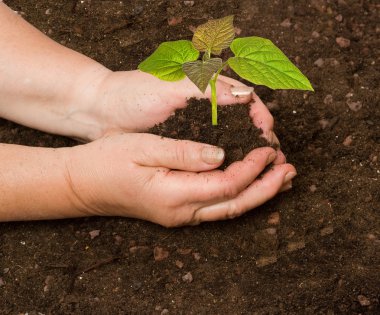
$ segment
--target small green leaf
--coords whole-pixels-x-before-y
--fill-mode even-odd
[[[213,76],[222,66],[222,59],[218,58],[213,58],[206,60],[202,61],[188,62],[183,65],[183,70],[192,82],[200,89],[202,93],[204,93],[209,83]]]
[[[285,55],[280,49],[273,44],[270,40],[258,37],[249,37],[245,38],[238,38],[233,41],[231,45],[231,49],[234,53],[236,57],[231,57],[228,61],[229,66],[241,77],[255,84],[268,86],[273,89],[290,89],[309,90],[314,91],[309,81],[301,72]]]
[[[209,52],[216,55],[220,55],[222,50],[229,47],[235,36],[235,33],[233,23],[234,16],[232,15],[219,19],[211,20],[199,26],[196,30],[193,37],[192,41],[195,48],[202,52]]]
[[[187,62],[197,60],[199,56],[199,51],[196,50],[191,42],[186,40],[178,40],[180,41],[165,42],[160,45],[153,54],[149,56],[146,60],[139,64],[138,69],[151,74],[163,80],[170,81],[177,81],[182,79],[186,76],[182,69],[182,65]]]

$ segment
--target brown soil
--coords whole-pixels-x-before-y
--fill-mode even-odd
[[[242,160],[246,154],[255,148],[268,146],[267,141],[261,137],[262,130],[255,127],[249,115],[249,105],[218,106],[218,126],[212,126],[211,121],[211,105],[209,101],[192,99],[186,108],[177,110],[174,115],[162,123],[149,130],[149,132],[155,134],[176,139],[185,139],[209,144],[219,146],[225,150],[225,160],[220,168],[224,169],[234,161]]]
[[[190,27],[212,18],[235,14],[240,36],[256,35],[273,39],[311,80],[316,92],[276,91],[258,87],[256,91],[269,106],[276,120],[276,131],[288,160],[296,166],[299,174],[291,192],[280,195],[260,208],[236,220],[170,230],[143,221],[121,218],[94,218],[48,222],[8,223],[0,225],[0,314],[7,314],[308,314],[380,314],[380,308],[380,188],[380,158],[379,6],[375,0],[347,0],[277,1],[259,0],[195,1],[193,6],[184,5],[184,1],[170,0],[150,1],[146,0],[110,1],[6,0],[7,4],[56,41],[92,57],[114,70],[132,70],[163,41],[191,37]],[[45,134],[1,120],[0,125],[0,142],[41,146],[75,146],[72,140]],[[340,47],[336,40],[339,36],[350,39],[350,47]],[[91,240],[89,232],[100,229],[100,235]]]

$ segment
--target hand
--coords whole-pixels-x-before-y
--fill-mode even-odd
[[[163,81],[149,74],[136,70],[137,71],[115,72],[110,72],[101,82],[97,87],[95,107],[100,112],[99,116],[106,117],[105,123],[109,129],[121,129],[127,132],[138,132],[145,131],[153,126],[166,120],[176,109],[183,108],[187,105],[187,100],[193,97],[198,98],[210,98],[210,86],[206,91],[205,95],[201,93],[197,87],[187,78],[174,82]],[[247,103],[252,99],[250,94],[238,97],[234,96],[231,92],[231,83],[225,81],[221,75],[217,83],[217,90],[218,104],[221,105],[241,103]]]
[[[200,98],[210,98],[211,93],[210,86],[206,91],[205,95],[187,78],[180,81],[172,82],[163,81],[149,74],[139,71],[129,71],[127,72],[111,72],[97,85],[96,106],[90,107],[98,112],[98,116],[103,118],[104,134],[110,131],[121,130],[125,132],[137,132],[146,131],[155,124],[163,122],[179,108],[184,108],[187,104],[187,100],[193,97]],[[250,114],[255,125],[263,130],[263,135],[270,143],[279,145],[278,139],[273,132],[273,118],[267,108],[255,93],[240,96],[236,96],[231,91],[231,87],[240,87],[244,90],[247,86],[236,80],[220,75],[217,82],[217,91],[218,105],[238,104],[251,102],[251,109]],[[274,163],[279,164],[284,163],[286,159],[282,152],[278,150],[278,156]]]
[[[222,163],[224,156],[223,151],[212,146],[188,141],[178,141],[148,134],[121,133],[106,136],[94,142],[70,149],[67,159],[67,177],[76,207],[85,215],[114,215],[138,218],[157,223],[167,227],[198,224],[204,221],[219,220],[237,217],[269,200],[279,192],[288,188],[292,178],[296,175],[294,167],[288,164],[276,165],[261,178],[256,179],[266,166],[276,158],[277,154],[272,148],[259,148],[249,153],[244,160],[233,163],[225,171],[213,170]]]

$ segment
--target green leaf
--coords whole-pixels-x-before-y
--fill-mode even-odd
[[[191,42],[186,40],[178,40],[180,41],[165,42],[160,45],[153,54],[149,56],[146,60],[139,64],[138,69],[151,74],[163,80],[170,81],[177,81],[182,79],[186,76],[182,69],[182,65],[187,62],[197,60],[199,56],[199,51],[196,50]]]
[[[193,37],[192,41],[195,48],[202,52],[208,52],[216,55],[220,55],[222,50],[229,47],[235,36],[235,33],[233,23],[234,16],[232,15],[219,19],[211,20],[206,23],[199,26],[196,30]]]
[[[309,81],[301,72],[285,55],[280,49],[273,44],[270,40],[258,37],[249,37],[245,38],[238,38],[233,41],[231,45],[231,49],[236,57],[231,57],[228,61],[229,66],[241,77],[257,85],[264,85],[274,89],[290,89],[309,90],[314,91]]]
[[[202,93],[204,93],[209,83],[213,76],[222,66],[222,59],[218,58],[213,58],[206,60],[202,61],[188,62],[183,65],[183,70],[192,82],[200,89]]]

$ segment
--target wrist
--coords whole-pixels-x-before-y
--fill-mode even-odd
[[[97,154],[91,148],[93,143],[89,143],[69,148],[63,153],[65,184],[67,194],[73,209],[82,216],[87,216],[106,215],[99,206],[101,198],[102,187],[99,187],[97,179],[99,174],[97,169],[94,164],[89,161]]]
[[[91,141],[102,137],[111,127],[108,119],[104,112],[104,105],[101,101],[102,94],[100,95],[101,86],[113,72],[100,64],[96,64],[83,71],[80,76],[76,78],[75,82],[67,110],[65,114],[64,124],[63,128],[65,128],[64,134],[74,138],[77,138],[86,141]]]

